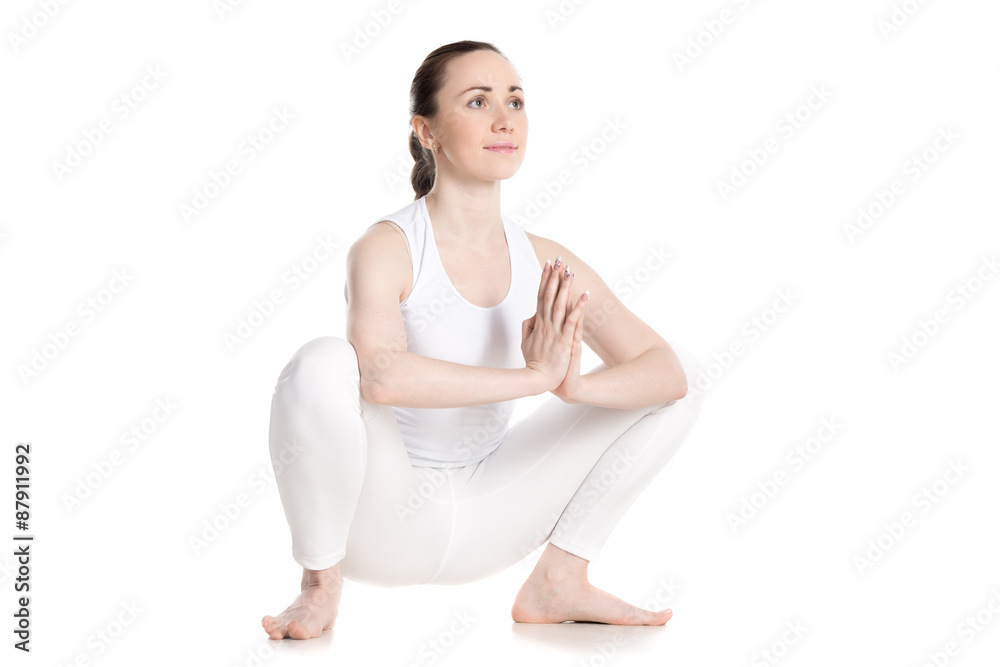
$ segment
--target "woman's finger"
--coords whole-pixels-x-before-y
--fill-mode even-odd
[[[587,289],[578,299],[575,306],[567,317],[565,322],[565,326],[568,327],[572,326],[575,327],[578,321],[582,318],[585,307],[589,301],[590,292]]]
[[[553,304],[553,323],[558,330],[562,330],[565,320],[567,305],[571,292],[571,287],[575,274],[573,274],[571,267],[567,266],[561,270],[557,279],[559,282],[559,288]]]
[[[563,265],[559,256],[555,260],[560,264],[553,263],[545,290],[542,307],[539,312],[544,321],[552,322],[553,316],[553,306],[559,285],[560,277],[563,270]]]

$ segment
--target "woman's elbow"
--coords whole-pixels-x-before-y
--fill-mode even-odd
[[[371,403],[380,404],[386,404],[390,401],[387,395],[387,386],[382,375],[374,371],[378,370],[364,363],[360,363],[360,391],[362,398]]]

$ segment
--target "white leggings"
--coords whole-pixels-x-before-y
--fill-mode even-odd
[[[620,518],[683,443],[700,412],[703,393],[690,391],[685,398],[646,408],[622,409],[567,403],[555,396],[511,426],[502,443],[482,461],[460,468],[415,467],[408,459],[392,407],[369,402],[361,396],[358,360],[354,347],[342,337],[326,336],[304,343],[281,372],[272,399],[269,446],[280,496],[291,533],[293,559],[305,569],[324,570],[340,562],[344,578],[379,586],[467,583],[490,576],[520,561],[547,541],[588,561],[595,560]],[[692,385],[702,366],[690,353],[673,346]]]

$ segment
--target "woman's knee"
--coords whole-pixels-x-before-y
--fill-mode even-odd
[[[678,357],[684,371],[686,379],[687,392],[681,400],[700,404],[703,402],[704,394],[700,388],[705,370],[704,366],[697,356],[685,348],[681,348],[674,346],[673,348]]]
[[[357,354],[352,344],[344,338],[335,336],[323,336],[312,339],[301,346],[294,354],[281,373],[275,390],[286,389],[302,399],[327,397],[331,392],[340,391],[358,392],[360,378]]]

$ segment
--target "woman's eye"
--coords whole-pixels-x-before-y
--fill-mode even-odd
[[[519,105],[516,109],[522,109],[524,105],[524,101],[519,98],[515,98],[511,103],[515,102]],[[481,97],[478,97],[471,101],[470,100],[470,104],[474,104],[477,102],[481,102],[485,103],[485,98]],[[482,106],[476,106],[476,108],[482,108]]]

